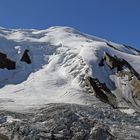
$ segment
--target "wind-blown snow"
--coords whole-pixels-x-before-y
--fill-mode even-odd
[[[0,69],[0,88],[0,103],[1,109],[14,110],[22,110],[44,105],[44,104],[60,102],[67,103],[86,104],[95,104],[96,102],[100,102],[96,97],[89,95],[82,87],[82,80],[86,72],[87,73],[92,76],[95,76],[105,83],[111,88],[111,86],[108,80],[107,73],[101,69],[98,65],[100,59],[104,52],[108,52],[112,54],[112,55],[116,55],[127,60],[135,69],[140,74],[140,56],[134,50],[130,50],[126,48],[122,45],[117,44],[113,44],[118,50],[111,48],[110,49],[106,43],[106,40],[84,34],[72,28],[66,27],[52,27],[46,30],[34,30],[12,29],[8,29],[0,28],[0,52],[7,54],[9,58],[15,61],[17,66],[16,70]],[[28,49],[32,62],[30,65],[20,61],[21,58],[25,49]]]

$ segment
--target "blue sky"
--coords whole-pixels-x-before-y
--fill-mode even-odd
[[[0,26],[8,28],[31,28],[44,29],[49,27],[58,25],[65,26],[70,26],[80,30],[80,31],[101,37],[115,42],[128,44],[136,48],[140,49],[140,0],[0,0]]]

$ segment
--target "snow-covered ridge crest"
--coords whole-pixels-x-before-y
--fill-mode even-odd
[[[85,34],[69,27],[61,27],[57,26],[55,27],[51,27],[45,30],[27,29],[10,29],[0,28],[0,43],[1,63],[0,74],[2,75],[0,78],[0,104],[2,109],[19,110],[27,109],[44,105],[44,104],[60,102],[69,103],[97,105],[101,104],[100,100],[120,108],[131,108],[139,110],[139,88],[139,79],[136,78],[140,73],[140,69],[139,65],[140,61],[139,51],[128,46],[113,43],[103,39]],[[99,85],[103,88],[105,84],[106,89],[100,96],[96,94],[97,90],[93,86],[86,83],[86,77],[90,77],[94,81],[96,86]],[[118,66],[113,67],[111,68],[109,63],[104,59],[107,55],[116,62],[122,63],[125,61],[129,63],[129,65],[124,63],[119,71],[117,70]],[[125,71],[131,74],[132,81],[127,80],[128,76]],[[110,98],[116,101],[110,103]],[[133,96],[133,90],[136,89],[135,94]],[[119,57],[117,60],[115,56]],[[121,85],[125,82],[124,86]],[[102,60],[102,66],[100,64]],[[102,96],[103,93],[106,94]]]

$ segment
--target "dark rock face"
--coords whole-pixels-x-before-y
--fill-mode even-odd
[[[91,86],[91,88],[95,94],[97,98],[98,98],[102,101],[109,104],[114,108],[118,107],[117,106],[116,98],[115,95],[112,94],[109,88],[108,89],[105,83],[102,83],[97,79],[87,76],[86,78],[85,76],[85,81],[90,88]]]
[[[103,57],[99,64],[99,66],[103,66],[104,62],[104,60],[111,69],[117,68],[118,71],[122,70],[122,67],[126,64],[124,60],[119,58],[116,56],[112,57],[109,53],[106,52]]]
[[[123,89],[128,88],[128,86],[131,91],[131,99],[126,98],[122,99],[129,104],[129,106],[136,108],[140,107],[140,77],[139,73],[137,73],[135,69],[125,60],[121,58],[119,58],[116,56],[112,56],[108,53],[104,53],[104,55],[100,62],[99,61],[99,66],[102,67],[106,64],[110,69],[112,73],[113,74],[115,75],[120,79],[122,90],[121,89],[122,93],[120,94],[123,94]],[[130,94],[129,90],[127,93],[128,94]],[[98,91],[99,94],[99,91],[97,89],[95,90]],[[101,94],[102,96],[103,98],[103,93]],[[108,90],[106,93],[109,92]],[[113,69],[117,68],[116,69],[116,70]],[[137,109],[138,111],[140,110],[138,109]],[[124,94],[126,94],[125,92]]]
[[[99,66],[104,66],[104,62],[106,62],[107,65],[112,69],[117,68],[117,71],[123,71],[123,67],[125,67],[129,69],[131,73],[133,73],[140,81],[140,76],[135,70],[126,60],[119,58],[116,56],[114,56],[114,57],[109,54],[110,53],[105,52],[105,53],[99,64]]]
[[[0,68],[5,69],[3,68],[7,68],[9,70],[15,69],[16,67],[16,62],[13,61],[8,58],[7,59],[7,55],[3,53],[0,52]]]
[[[22,59],[21,57],[21,61],[28,63],[26,64],[31,64],[31,60],[29,54],[28,55],[29,50],[26,49],[23,54]]]

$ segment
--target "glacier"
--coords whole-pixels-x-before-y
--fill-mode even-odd
[[[34,124],[32,119],[37,117],[36,116],[35,112],[39,112],[43,109],[48,112],[47,107],[50,106],[57,109],[58,114],[64,113],[61,117],[67,118],[67,112],[65,115],[64,110],[69,110],[70,106],[72,106],[72,113],[69,112],[71,117],[74,112],[76,118],[80,119],[82,114],[88,114],[83,116],[83,118],[93,118],[95,111],[99,116],[99,118],[97,116],[93,119],[99,119],[100,124],[99,126],[103,126],[103,129],[99,129],[106,139],[114,139],[116,138],[121,139],[127,137],[127,139],[136,139],[140,138],[139,131],[140,131],[139,124],[140,100],[140,51],[127,45],[118,44],[110,41],[86,34],[70,27],[55,26],[44,30],[30,29],[12,29],[0,28],[0,51],[1,55],[0,70],[0,118],[6,117],[1,124],[0,133],[6,134],[8,127],[12,129],[8,132],[11,133],[7,138],[16,139],[21,139],[26,136],[22,136],[14,132],[15,137],[11,137],[13,130],[10,125],[16,122],[23,127],[21,121],[25,118],[21,116],[24,114],[26,119],[31,121],[32,125],[37,125],[39,129],[43,129],[38,123],[38,121]],[[129,132],[127,121],[128,120],[129,125],[133,123],[135,124],[131,126],[135,132],[130,135],[126,136]],[[54,123],[55,121],[58,123],[53,113],[49,119],[45,118],[49,123],[52,116],[53,119],[52,126],[57,127]],[[87,128],[96,130],[97,134],[91,135],[88,133],[87,139],[95,139],[95,135],[97,135],[98,131],[92,127]],[[123,118],[124,122],[114,118],[109,118],[108,113],[113,114],[117,118]],[[58,134],[56,139],[65,139],[66,136]],[[48,135],[44,139],[55,137],[47,131]],[[104,131],[103,122],[107,116],[106,126]],[[123,124],[126,125],[122,128],[127,132],[121,132],[123,130],[119,126]],[[9,63],[15,64],[15,67],[10,67]],[[135,115],[136,122],[131,120]],[[84,131],[80,136],[83,140]],[[10,69],[2,65],[7,64]],[[74,132],[76,133],[80,133],[80,129]],[[3,116],[3,111],[8,113]],[[78,138],[73,135],[73,139],[78,139]],[[111,127],[111,135],[108,127]],[[31,122],[25,121],[29,125]],[[116,137],[120,132],[120,137]],[[100,116],[103,112],[103,118]],[[6,58],[2,59],[6,54]],[[112,126],[114,121],[114,129]],[[33,131],[37,129],[33,127]],[[72,139],[72,137],[68,137],[68,139]],[[81,129],[84,127],[80,125]],[[123,115],[128,117],[122,117]],[[38,137],[34,137],[36,140]]]

